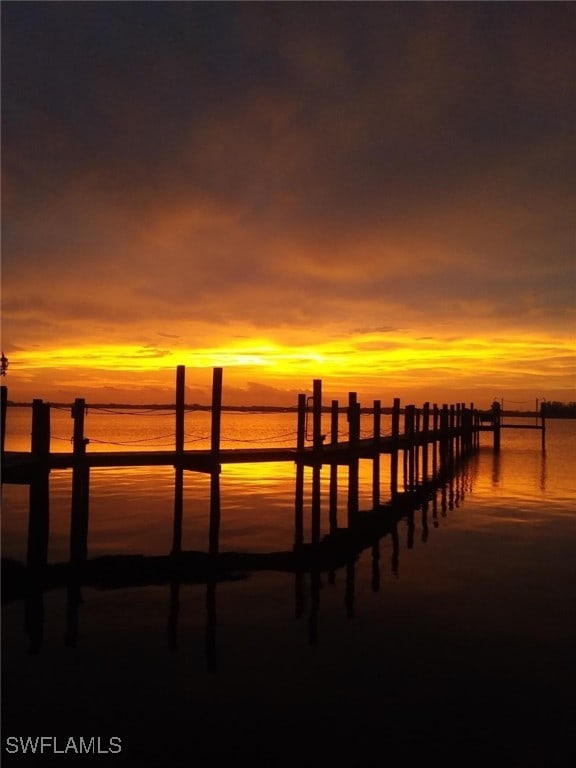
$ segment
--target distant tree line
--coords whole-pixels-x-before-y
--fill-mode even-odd
[[[542,403],[542,409],[546,418],[576,418],[576,402],[565,403],[557,401],[546,401]]]

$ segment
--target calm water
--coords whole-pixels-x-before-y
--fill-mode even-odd
[[[505,430],[499,455],[493,454],[489,435],[438,504],[399,525],[397,558],[389,535],[341,571],[296,579],[294,575],[262,571],[218,584],[213,594],[205,585],[181,585],[177,604],[168,586],[103,591],[84,589],[76,648],[66,644],[66,592],[55,590],[44,597],[44,641],[39,652],[31,655],[24,627],[24,605],[12,603],[3,607],[3,735],[120,736],[123,752],[99,758],[121,765],[192,765],[223,758],[254,765],[359,765],[367,762],[442,760],[445,765],[576,765],[573,737],[576,631],[576,421],[549,421],[546,454],[541,453],[539,432]],[[174,470],[105,470],[91,472],[90,554],[119,553],[165,554],[170,550]],[[291,463],[222,467],[220,551],[265,552],[292,548],[295,470]],[[86,424],[89,451],[173,446],[173,414],[89,412]],[[295,414],[224,414],[223,447],[295,444]],[[211,482],[205,475],[185,474],[184,548],[206,550]],[[28,490],[24,487],[3,487],[3,556],[24,559]],[[51,562],[66,559],[70,516],[70,478],[67,472],[51,473]],[[7,449],[28,449],[30,428],[28,408],[9,410]],[[207,446],[209,414],[187,414],[186,447]],[[69,450],[72,422],[67,410],[52,414],[53,450]],[[360,462],[360,508],[371,508],[370,462]],[[322,469],[322,526],[326,530],[328,467]],[[339,486],[339,510],[345,521],[346,474],[342,468]],[[382,497],[386,498],[387,458],[382,457]],[[66,755],[47,759],[66,765],[72,758]]]

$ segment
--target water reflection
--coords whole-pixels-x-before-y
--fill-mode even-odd
[[[157,557],[130,556],[112,556],[86,561],[83,568],[77,562],[45,565],[44,580],[39,579],[39,569],[19,573],[26,578],[19,584],[15,574],[4,590],[5,599],[25,597],[25,632],[29,639],[29,653],[39,653],[43,644],[45,619],[44,590],[65,587],[67,596],[66,608],[65,645],[73,649],[79,644],[83,587],[119,589],[134,585],[168,584],[169,589],[167,603],[166,637],[167,647],[174,652],[179,650],[180,601],[182,584],[201,583],[205,585],[205,631],[204,640],[206,669],[217,671],[219,660],[217,637],[217,588],[220,581],[240,578],[261,570],[294,572],[294,615],[297,620],[306,617],[308,643],[312,646],[319,644],[322,580],[336,587],[336,573],[343,572],[343,610],[349,621],[355,618],[356,572],[359,559],[365,551],[370,556],[371,592],[379,592],[382,584],[381,541],[387,537],[391,543],[390,574],[396,580],[399,576],[400,550],[399,524],[403,521],[406,526],[405,549],[412,550],[418,526],[423,544],[429,540],[428,514],[430,509],[436,526],[439,503],[444,517],[464,499],[464,488],[472,489],[466,463],[462,463],[448,479],[444,478],[433,488],[429,482],[425,490],[398,493],[394,500],[371,509],[359,510],[357,501],[347,492],[347,526],[343,528],[337,526],[337,504],[333,500],[326,533],[321,530],[321,496],[319,473],[312,472],[312,525],[309,545],[303,542],[296,530],[293,549],[266,553],[244,553],[220,552],[219,539],[221,513],[220,474],[214,471],[210,478],[210,507],[208,549],[206,553],[176,550],[169,555]],[[302,506],[302,489],[295,487],[294,510]],[[175,484],[175,497],[181,493],[181,485]],[[179,516],[175,513],[174,528],[179,526]],[[175,511],[181,507],[176,497]],[[415,523],[418,511],[420,524]]]

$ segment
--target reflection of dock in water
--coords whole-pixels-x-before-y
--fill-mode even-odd
[[[345,572],[344,601],[348,617],[354,616],[356,564],[364,552],[371,552],[371,587],[376,592],[381,584],[381,540],[389,535],[391,543],[390,571],[396,576],[399,566],[399,522],[406,519],[407,549],[414,545],[416,513],[421,512],[421,533],[423,542],[429,537],[429,514],[435,527],[439,513],[443,515],[463,498],[466,461],[480,446],[480,433],[490,428],[494,433],[494,450],[499,448],[499,410],[494,407],[489,428],[483,415],[464,404],[400,408],[400,400],[393,400],[390,434],[382,435],[381,420],[384,410],[378,400],[368,409],[373,421],[371,437],[361,437],[360,425],[361,407],[353,391],[344,410],[334,400],[328,409],[322,405],[322,382],[314,380],[313,397],[298,396],[296,447],[288,449],[221,450],[222,369],[214,370],[211,440],[210,450],[184,451],[184,370],[181,365],[177,372],[175,451],[157,453],[87,453],[84,432],[85,402],[77,399],[72,414],[74,421],[73,454],[50,453],[50,406],[34,400],[31,452],[24,456],[4,453],[7,471],[2,482],[25,482],[30,485],[27,563],[3,561],[3,603],[23,598],[26,606],[26,627],[32,651],[42,646],[44,618],[43,598],[45,591],[66,588],[68,592],[66,642],[75,645],[84,588],[109,589],[157,585],[170,585],[168,629],[171,645],[176,645],[181,584],[206,584],[207,660],[210,667],[216,664],[216,587],[219,582],[248,578],[251,573],[274,571],[295,574],[295,616],[303,616],[306,596],[305,581],[310,581],[309,640],[314,643],[318,635],[319,590],[324,578],[333,585],[337,571]],[[156,556],[124,555],[89,557],[89,521],[90,471],[91,467],[141,465],[173,464],[175,473],[171,553]],[[226,462],[281,461],[295,462],[294,537],[285,550],[265,553],[220,552],[220,468]],[[182,545],[184,472],[190,469],[210,474],[210,510],[207,551],[185,551]],[[72,470],[70,554],[68,562],[48,563],[49,515],[49,473],[56,468]],[[369,510],[359,509],[359,461],[372,463],[372,504]],[[338,510],[338,486],[343,474],[347,485],[346,509]],[[321,474],[324,467],[329,473],[328,498],[321,503]],[[330,413],[330,434],[322,434],[322,414]],[[339,421],[343,411],[347,421],[346,440],[342,442]],[[308,510],[305,503],[307,478],[312,483]],[[381,455],[389,456],[386,477],[381,467]]]
[[[25,606],[25,628],[31,652],[37,652],[42,648],[45,622],[44,597],[46,592],[65,589],[67,593],[66,643],[74,647],[78,642],[83,593],[86,589],[117,590],[134,587],[169,586],[169,601],[167,629],[169,647],[178,648],[178,627],[181,587],[187,585],[206,585],[206,662],[209,669],[217,668],[216,620],[218,584],[247,579],[258,572],[273,571],[294,575],[295,619],[306,619],[308,642],[316,644],[319,634],[320,591],[325,582],[335,587],[337,572],[345,575],[343,603],[348,618],[354,617],[356,566],[363,553],[371,552],[371,591],[379,591],[382,575],[380,544],[385,537],[390,537],[390,557],[387,567],[393,576],[398,576],[400,543],[398,524],[406,520],[406,548],[413,547],[416,513],[421,512],[422,541],[428,539],[428,516],[431,510],[433,518],[455,505],[464,494],[465,462],[457,462],[450,477],[439,477],[415,490],[399,492],[392,501],[369,510],[347,510],[347,526],[339,527],[332,514],[330,529],[315,543],[297,543],[289,550],[264,553],[220,552],[217,534],[220,516],[219,473],[211,476],[210,551],[183,551],[157,556],[131,555],[111,555],[43,565],[3,561],[3,603],[23,599]]]

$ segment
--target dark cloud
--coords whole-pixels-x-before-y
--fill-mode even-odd
[[[72,341],[92,334],[141,344],[160,339],[203,341],[259,336],[301,345],[311,338],[335,339],[374,334],[429,336],[451,333],[544,332],[564,338],[573,320],[574,248],[573,224],[576,6],[569,3],[5,3],[2,7],[3,298],[5,329],[17,345]],[[377,339],[360,339],[363,348],[383,346]]]

